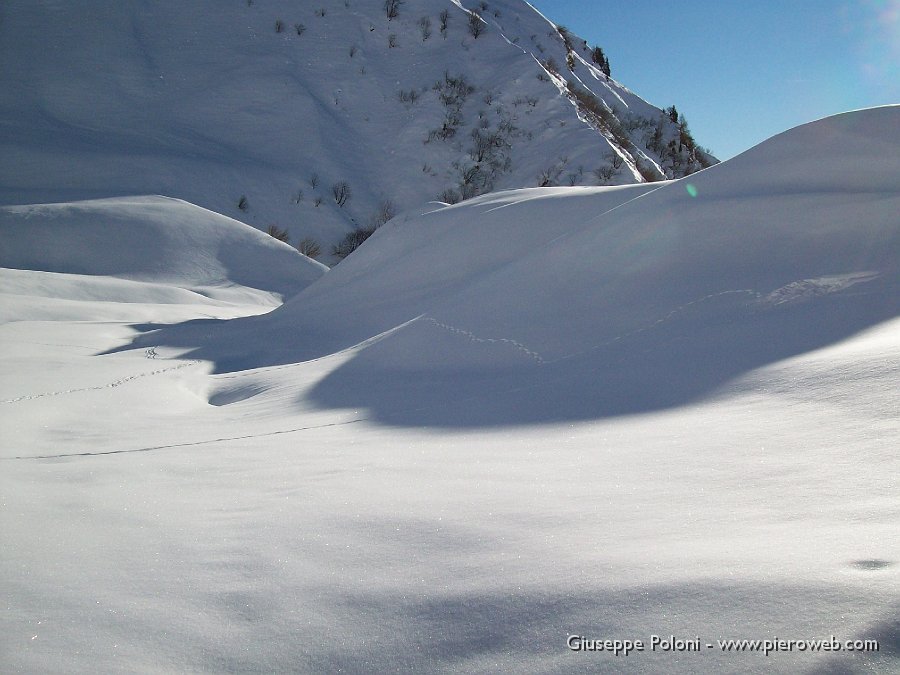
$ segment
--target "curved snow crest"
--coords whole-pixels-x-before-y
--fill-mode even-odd
[[[894,154],[900,144],[896,139],[900,129],[900,103],[841,113],[800,125],[776,135],[714,168],[712,175],[726,176],[747,193],[752,193],[756,186],[764,187],[776,193],[828,191],[849,193],[878,190],[892,193],[897,191],[897,161]],[[695,175],[684,179],[693,183]]]
[[[679,181],[627,190],[535,189],[489,195],[385,228],[323,283],[348,299],[340,311],[364,317],[371,311],[351,299],[362,291],[356,271],[366,269],[366,297],[379,297],[379,316],[426,314],[430,323],[450,328],[440,337],[416,323],[365,351],[330,376],[315,392],[326,405],[372,405],[389,417],[388,406],[347,385],[358,380],[407,382],[410,391],[419,391],[409,378],[430,382],[430,400],[461,400],[475,388],[464,384],[468,372],[488,379],[478,385],[498,392],[551,389],[561,402],[556,412],[543,409],[546,394],[523,398],[491,419],[509,421],[585,415],[633,413],[683,403],[712,392],[749,371],[842,341],[900,314],[900,184],[900,106],[891,106],[838,115],[790,130],[729,161]],[[271,315],[272,326],[295,324],[312,306],[320,307],[314,287]],[[405,402],[404,386],[391,387],[397,411]],[[347,323],[317,315],[331,331]],[[376,263],[392,259],[390,271]]]
[[[355,348],[351,357],[297,395],[303,406],[368,410],[371,418],[393,424],[467,426],[519,424],[641,413],[686,404],[709,395],[766,366],[840,343],[900,315],[900,190],[900,106],[839,115],[788,131],[733,159],[677,182],[601,188],[529,188],[490,194],[450,206],[435,205],[394,218],[326,276],[268,315],[230,321],[211,339],[205,327],[188,325],[151,336],[154,343],[188,349],[192,358],[211,360],[219,373],[310,361]],[[153,346],[140,338],[132,346]]]
[[[82,275],[114,277],[133,281],[163,283],[214,295],[217,289],[242,286],[278,294],[284,297],[292,296],[321,276],[328,268],[300,254],[294,249],[240,222],[181,200],[158,196],[136,196],[65,203],[10,206],[0,207],[0,266],[16,269]]]

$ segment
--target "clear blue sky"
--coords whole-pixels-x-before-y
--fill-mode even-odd
[[[610,62],[613,77],[653,104],[662,107],[674,104],[686,117],[696,140],[724,160],[775,134],[802,123],[847,110],[890,103],[900,103],[900,0],[683,0],[675,3],[664,0],[530,0],[550,20],[565,26],[591,44],[601,45]]]

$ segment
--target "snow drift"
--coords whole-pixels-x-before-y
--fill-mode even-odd
[[[174,329],[168,339],[227,371],[309,360],[361,345],[351,359],[317,386],[311,397],[324,407],[369,408],[378,419],[403,424],[502,424],[630,413],[687,403],[756,368],[833,343],[898,315],[899,186],[900,107],[886,107],[835,116],[788,131],[730,161],[683,180],[655,186],[521,190],[489,195],[451,207],[430,209],[421,216],[395,219],[328,275],[270,315],[231,322],[211,344],[198,344],[190,325]],[[263,346],[254,338],[260,333],[271,337]]]
[[[294,249],[242,223],[179,200],[160,197],[131,197],[64,203],[0,207],[0,266],[15,269],[103,277],[168,285],[213,295],[227,293],[230,287],[243,286],[284,296],[293,295],[323,274],[326,267],[301,255]]]

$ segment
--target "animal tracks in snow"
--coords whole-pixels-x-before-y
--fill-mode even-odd
[[[582,350],[551,359],[544,358],[540,353],[515,340],[508,338],[491,338],[481,337],[468,330],[439,321],[431,317],[422,317],[427,321],[437,327],[462,336],[476,343],[497,344],[503,344],[511,346],[533,360],[540,365],[547,365],[564,361],[625,340],[656,328],[668,322],[688,309],[705,302],[728,295],[749,295],[755,300],[760,298],[760,294],[754,290],[746,289],[719,292],[705,296],[678,306],[659,318],[639,328],[607,339]]]
[[[546,361],[536,352],[528,348],[523,344],[517,341],[506,338],[482,338],[467,330],[437,321],[436,319],[429,317],[424,317],[426,321],[440,328],[467,338],[472,342],[489,344],[493,343],[510,345],[541,365]]]
[[[209,445],[226,442],[258,439],[284,435],[311,430],[345,426],[370,420],[367,416],[353,419],[258,433],[241,435],[229,436],[153,446],[103,451],[66,453],[47,455],[0,457],[0,461],[61,459],[77,457],[90,457],[125,454],[130,454]]]
[[[201,361],[193,360],[176,365],[127,376],[101,385],[25,395],[10,399],[0,400],[0,404],[8,404],[43,398],[60,396],[91,391],[101,391],[107,389],[115,388],[136,380],[179,370],[197,365]],[[156,359],[155,349],[151,348],[148,352],[153,351],[153,357],[148,354],[147,358]]]
[[[879,277],[879,272],[863,272],[799,280],[778,288],[766,295],[751,289],[728,290],[707,295],[678,306],[656,320],[641,327],[607,339],[582,350],[552,359],[548,359],[519,341],[508,338],[489,338],[481,337],[469,330],[441,322],[431,317],[422,317],[428,322],[440,328],[465,337],[474,342],[504,344],[511,346],[541,365],[547,365],[570,359],[620,342],[657,328],[697,305],[729,295],[743,295],[749,297],[750,307],[756,310],[762,310],[809,301],[819,297],[841,292],[854,285],[871,281]]]

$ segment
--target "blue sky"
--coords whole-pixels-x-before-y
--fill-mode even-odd
[[[603,2],[570,0],[530,0],[546,17],[605,50],[615,78],[653,104],[662,107],[674,104],[685,115],[696,140],[724,160],[790,127],[842,111],[900,101],[900,0],[753,0],[749,3],[738,0],[608,0]]]

